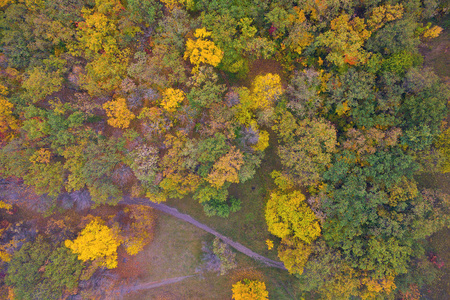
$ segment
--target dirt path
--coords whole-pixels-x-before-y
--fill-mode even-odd
[[[162,280],[153,282],[143,283],[132,286],[124,286],[114,291],[116,293],[122,295],[141,290],[143,290],[155,288],[166,285],[174,283],[179,282],[185,279],[196,276],[197,275],[187,275],[189,276],[176,277]]]
[[[156,209],[189,223],[201,229],[210,233],[219,238],[226,243],[238,251],[246,255],[267,265],[268,266],[286,270],[285,266],[282,262],[278,262],[267,258],[254,252],[241,244],[233,241],[229,238],[219,233],[213,229],[199,222],[190,216],[179,212],[177,209],[173,208],[161,203],[156,203],[152,202],[147,199],[143,198],[133,198],[128,196],[124,196],[122,200],[118,204],[136,204],[149,206]]]

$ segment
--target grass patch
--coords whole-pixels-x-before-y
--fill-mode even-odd
[[[255,277],[266,282],[271,299],[293,299],[291,295],[295,295],[295,277],[289,276],[288,272],[264,266],[243,254],[237,252],[236,259],[239,267],[220,277],[217,273],[203,273],[176,283],[146,290],[141,290],[124,295],[124,300],[145,299],[194,299],[198,300],[223,299],[231,299],[231,292],[232,284],[247,277]],[[139,278],[141,283],[153,282],[171,278],[195,274],[197,269],[202,263],[201,243],[205,241],[211,244],[213,236],[189,224],[167,215],[161,213],[159,218],[154,241],[133,259],[132,264],[137,264],[143,269]]]

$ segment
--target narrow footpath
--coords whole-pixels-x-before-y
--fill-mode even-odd
[[[286,270],[285,265],[281,262],[275,261],[258,254],[254,252],[248,248],[239,243],[235,242],[229,238],[219,233],[213,229],[204,224],[199,222],[190,216],[186,214],[180,213],[177,209],[173,208],[161,203],[154,203],[147,199],[143,198],[133,198],[128,196],[124,196],[122,200],[118,204],[136,204],[148,206],[173,216],[191,224],[219,238],[226,243],[238,251],[246,255],[267,265],[268,266]]]

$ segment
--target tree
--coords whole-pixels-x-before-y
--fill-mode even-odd
[[[161,5],[157,1],[153,0],[127,0],[127,12],[129,13],[130,17],[133,21],[140,22],[138,23],[144,22],[145,25],[150,25],[154,23],[156,19],[160,16],[161,12]]]
[[[289,193],[276,192],[272,192],[266,206],[265,216],[269,232],[283,239],[291,237],[298,239],[307,244],[313,242],[316,238],[320,236],[321,230],[318,220],[313,212],[305,202],[305,196],[299,191],[294,191]]]
[[[14,287],[16,297],[20,299],[32,299],[36,288],[41,280],[41,277],[38,270],[45,264],[46,259],[50,256],[51,250],[50,244],[46,243],[41,239],[39,239],[34,243],[25,243],[22,247],[13,257],[10,263],[7,276],[5,279],[6,284]]]
[[[161,105],[167,112],[175,112],[178,107],[182,104],[186,97],[185,93],[181,90],[177,89],[169,88],[163,92],[162,98]]]
[[[204,63],[209,64],[215,67],[219,64],[222,59],[223,55],[223,51],[207,38],[211,36],[211,32],[207,32],[205,28],[201,28],[195,30],[194,36],[196,39],[195,41],[189,38],[186,43],[186,50],[184,55],[184,59],[189,59],[194,66],[193,73],[198,72],[199,65]]]
[[[128,109],[125,98],[118,98],[107,102],[103,104],[103,110],[104,108],[108,117],[107,123],[111,126],[124,129],[129,127],[130,122],[135,118],[135,115]]]
[[[332,125],[326,121],[313,119],[306,119],[298,121],[295,118],[290,112],[285,112],[277,121],[273,128],[277,133],[282,144],[278,147],[278,153],[281,159],[283,166],[287,169],[289,176],[298,184],[304,184],[309,185],[317,183],[320,177],[321,173],[325,171],[327,165],[331,162],[332,154],[335,150],[336,144],[336,131]]]
[[[212,67],[208,66],[200,66],[198,72],[195,72],[187,83],[190,88],[187,98],[189,100],[189,104],[193,107],[203,107],[208,108],[214,103],[219,103],[222,101],[222,97],[226,89],[224,84],[218,84],[219,77],[214,71]]]
[[[73,253],[63,246],[53,249],[52,245],[44,240],[41,235],[33,242],[25,243],[13,256],[9,264],[7,276],[5,280],[8,285],[13,287],[15,295],[18,299],[44,299],[55,300],[60,299],[66,291],[73,291],[78,285],[79,279],[83,266]]]
[[[401,3],[394,5],[390,5],[388,4],[377,7],[373,9],[369,18],[367,21],[367,24],[372,31],[377,30],[382,27],[388,22],[394,21],[394,20],[402,18],[404,9],[403,10],[403,5]]]
[[[311,118],[315,116],[323,103],[323,99],[320,95],[321,79],[320,73],[312,69],[307,69],[302,72],[296,72],[290,82],[290,83],[286,89],[286,94],[288,99],[287,108],[291,109],[294,114],[302,118],[307,117]]]
[[[302,241],[295,238],[288,237],[283,239],[282,240],[278,248],[278,256],[283,263],[290,274],[302,275],[306,264],[311,254],[313,249],[311,245],[307,244]]]
[[[232,291],[233,293],[232,298],[235,300],[267,300],[269,295],[264,282],[256,280],[242,279],[244,280],[239,281],[232,286]]]
[[[117,268],[117,249],[121,243],[116,232],[112,229],[105,225],[103,225],[97,220],[93,220],[83,229],[75,240],[66,240],[64,245],[78,255],[78,259],[84,262],[91,260],[91,261],[95,260],[99,262],[100,265],[109,269]]]
[[[447,114],[447,102],[450,95],[450,91],[447,86],[442,83],[438,76],[428,69],[412,69],[407,72],[405,82],[406,94],[400,110],[402,123],[400,127],[403,129],[404,133],[400,140],[415,150],[423,150],[430,146],[433,140],[440,132],[440,123]]]
[[[252,84],[252,98],[253,102],[250,108],[254,110],[267,108],[274,105],[282,93],[281,77],[277,74],[268,73],[264,75],[260,75],[256,76]]]
[[[61,246],[53,251],[48,259],[48,263],[45,267],[45,270],[43,276],[44,280],[41,285],[43,286],[37,291],[38,298],[53,299],[60,299],[64,293],[66,291],[70,292],[74,290],[78,287],[78,282],[82,271],[84,267],[82,263],[77,258],[77,256],[64,246]]]
[[[120,234],[124,242],[126,252],[130,255],[135,255],[141,251],[146,245],[150,243],[153,238],[153,234],[155,223],[156,217],[152,208],[139,205],[132,205],[128,207],[130,208],[129,215],[131,219],[131,224],[127,226],[127,228],[121,230]]]
[[[365,64],[369,58],[369,54],[363,49],[364,42],[369,38],[371,33],[367,30],[363,19],[355,16],[352,20],[348,14],[343,14],[331,21],[330,30],[317,37],[317,44],[325,46],[330,49],[330,53],[325,58],[339,67],[343,67],[345,64],[352,65],[356,65]]]
[[[17,119],[13,115],[13,109],[14,105],[4,98],[0,92],[0,143],[7,142],[14,138],[16,132],[19,128],[19,123]]]
[[[228,153],[221,157],[213,166],[211,171],[208,175],[207,179],[210,184],[217,188],[219,188],[225,184],[225,182],[238,183],[239,179],[238,173],[243,163],[243,155],[239,150],[232,146],[228,152]]]
[[[86,74],[82,74],[80,78],[80,83],[82,87],[86,89],[91,96],[98,96],[106,92],[110,92],[119,87],[126,73],[130,52],[128,48],[123,50],[118,50],[112,53],[96,54],[93,60],[85,66]]]
[[[235,259],[236,255],[230,248],[230,246],[221,241],[218,237],[215,237],[214,241],[213,242],[213,252],[220,261],[220,275],[224,275],[230,270],[234,269],[237,265]]]
[[[38,66],[31,69],[27,71],[26,78],[21,86],[27,90],[26,94],[27,98],[31,99],[33,103],[43,100],[47,96],[51,94],[60,90],[64,81],[63,74],[65,71],[64,67],[66,62],[59,58],[54,57],[43,61],[46,66]]]
[[[402,18],[388,23],[378,30],[373,33],[367,41],[366,46],[367,50],[384,55],[390,55],[405,51],[411,53],[416,53],[418,44],[420,43],[420,38],[416,36],[415,31],[418,27],[413,18]]]
[[[442,173],[446,173],[450,172],[450,129],[447,129],[441,133],[438,137],[436,142],[435,145],[440,155],[439,167]]]

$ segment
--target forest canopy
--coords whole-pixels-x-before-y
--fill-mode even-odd
[[[417,270],[427,263],[425,238],[450,225],[449,196],[438,189],[422,188],[415,176],[425,170],[448,173],[450,162],[450,132],[446,121],[450,89],[424,62],[418,46],[440,35],[442,28],[433,24],[449,12],[448,0],[416,1],[251,0],[231,1],[209,0],[0,0],[0,177],[17,179],[47,199],[45,203],[22,203],[51,215],[65,209],[117,204],[125,194],[159,203],[172,198],[193,199],[202,205],[205,215],[226,218],[249,200],[237,198],[229,192],[258,175],[267,155],[277,155],[279,162],[266,177],[274,183],[264,196],[266,225],[278,246],[278,254],[304,294],[317,299],[392,299],[428,282]],[[8,275],[2,281],[13,288],[18,299],[33,299],[33,293],[74,290],[85,263],[112,269],[117,266],[117,250],[122,244],[128,253],[137,254],[151,235],[139,235],[139,228],[152,228],[153,216],[145,223],[145,212],[136,208],[128,213],[141,224],[121,229],[115,224],[93,219],[52,246],[47,237],[30,236],[10,251],[13,259],[2,264]],[[257,293],[258,300],[267,298],[264,282],[246,280],[232,286],[235,300]],[[72,275],[64,282],[52,269],[66,263]],[[63,201],[61,195],[88,194],[86,203]],[[43,274],[37,270],[50,260]],[[26,279],[26,269],[33,275]]]

